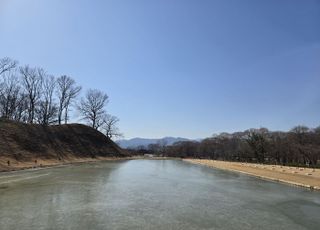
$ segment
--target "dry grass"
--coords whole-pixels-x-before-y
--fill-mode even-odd
[[[40,167],[65,164],[77,162],[86,162],[95,161],[103,159],[111,159],[119,157],[129,156],[111,140],[101,133],[96,130],[84,125],[76,124],[53,126],[44,126],[33,124],[26,124],[0,119],[0,171],[8,171],[36,167]]]
[[[134,158],[128,157],[100,157],[92,158],[84,157],[78,158],[72,157],[74,158],[69,158],[61,160],[53,159],[34,159],[26,161],[17,161],[11,158],[0,158],[0,172],[14,171],[27,169],[34,168],[41,168],[57,166],[72,164],[79,163],[85,163],[103,161],[112,161],[117,160],[132,159]],[[8,160],[10,161],[10,165],[7,164]]]
[[[0,172],[4,172],[21,170],[35,168],[41,168],[59,166],[80,163],[86,163],[104,161],[127,160],[141,159],[156,160],[161,160],[174,159],[176,158],[160,157],[154,157],[150,158],[150,157],[141,156],[137,155],[138,156],[129,156],[123,157],[125,156],[117,157],[107,157],[99,156],[94,158],[88,157],[73,157],[65,158],[61,160],[53,159],[41,159],[37,158],[31,159],[27,161],[18,161],[12,158],[4,157],[0,157]],[[8,165],[8,161],[10,161],[10,165]]]
[[[320,190],[320,169],[301,168],[275,165],[265,165],[261,164],[245,163],[231,162],[211,160],[197,159],[186,159],[187,162],[199,164],[204,165],[215,168],[233,171],[239,172],[265,179],[277,181],[294,185],[299,186]]]

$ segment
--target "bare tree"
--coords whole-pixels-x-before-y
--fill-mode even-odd
[[[20,92],[18,96],[17,105],[15,112],[14,110],[13,118],[11,119],[22,122],[27,122],[28,120],[28,106],[29,104],[27,94]]]
[[[36,105],[38,102],[40,98],[41,87],[42,83],[42,78],[44,74],[45,74],[43,69],[39,68],[31,68],[27,65],[23,67],[20,67],[20,72],[22,76],[22,85],[27,95],[28,99],[28,123],[34,123]]]
[[[21,87],[20,89],[18,77],[14,74],[5,74],[3,78],[3,82],[1,83],[0,92],[0,107],[1,117],[8,119],[13,119],[14,114],[18,106],[19,102],[19,98]]]
[[[80,86],[76,86],[71,88],[67,97],[65,105],[65,109],[64,120],[66,125],[69,119],[69,115],[70,107],[72,105],[73,101],[79,94],[81,90],[81,87]]]
[[[13,69],[17,67],[18,62],[7,57],[0,59],[0,76],[4,73]]]
[[[155,154],[160,152],[161,148],[162,147],[158,144],[152,143],[148,145],[147,149],[150,151],[151,151],[151,153]]]
[[[168,144],[168,141],[164,139],[161,139],[157,141],[157,145],[159,146],[159,153],[164,153],[165,149]]]
[[[45,125],[53,124],[56,120],[57,108],[56,104],[54,102],[53,94],[56,86],[56,82],[54,76],[48,75],[44,75],[42,76],[43,80],[41,94],[41,99],[38,106],[36,110],[38,123]]]
[[[2,77],[0,80],[0,107],[1,117],[3,117],[9,119],[15,109],[17,96],[19,93],[20,88],[18,82],[18,78],[17,80],[16,73],[17,61],[11,59],[7,57],[0,59],[0,76]]]
[[[111,114],[106,114],[104,118],[103,119],[103,123],[101,127],[102,131],[105,135],[111,139],[114,137],[119,138],[119,137],[123,137],[123,135],[124,134],[120,133],[118,126],[117,128],[117,122],[118,124],[119,120],[116,116],[109,115]]]
[[[294,147],[302,157],[304,162],[302,163],[307,164],[311,164],[313,167],[317,162],[318,157],[320,150],[319,152],[319,147],[316,147],[317,144],[316,141],[318,138],[315,131],[315,133],[314,133],[310,131],[312,130],[305,126],[296,126],[289,132],[288,137],[293,145]]]
[[[76,86],[76,82],[70,77],[63,75],[57,79],[57,95],[59,100],[58,113],[58,122],[60,125],[62,121],[63,111],[64,113],[64,118],[66,124],[68,120],[68,113],[73,100],[77,97],[81,90],[81,86]]]
[[[255,159],[260,163],[263,163],[265,160],[266,155],[267,151],[267,147],[268,143],[265,134],[260,132],[256,130],[253,130],[249,133],[248,138],[247,140],[246,140],[252,151]]]
[[[294,133],[298,135],[300,136],[298,137],[302,137],[303,135],[304,134],[309,132],[310,130],[311,129],[306,126],[300,125],[299,125],[297,126],[296,126],[289,131],[293,133]]]
[[[83,116],[83,119],[89,121],[91,127],[95,129],[98,129],[103,123],[104,119],[106,115],[105,107],[108,101],[108,97],[107,94],[95,89],[89,89],[86,94],[84,98],[82,98],[79,107],[78,105],[78,109]]]

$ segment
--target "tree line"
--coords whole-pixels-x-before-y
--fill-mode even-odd
[[[107,113],[106,108],[108,101],[108,95],[100,90],[94,89],[88,89],[83,97],[79,98],[82,89],[71,76],[63,75],[58,77],[48,74],[43,68],[35,67],[31,67],[28,65],[20,66],[16,60],[5,57],[0,60],[0,118],[7,119],[31,124],[52,125],[56,125],[67,124],[70,119],[70,113],[73,108],[80,114],[80,119],[86,122],[91,127],[104,133],[107,137],[111,138],[121,136],[117,124],[120,119]]]
[[[314,167],[320,164],[320,127],[313,129],[303,126],[296,126],[288,132],[272,132],[265,128],[255,129],[250,129],[243,132],[230,133],[222,133],[203,140],[199,142],[195,141],[188,141],[178,142],[170,146],[161,145],[161,143],[148,145],[148,148],[136,150],[140,153],[151,153],[162,156],[188,158],[204,158],[208,159],[232,161],[253,162],[270,164],[293,165],[300,165]]]

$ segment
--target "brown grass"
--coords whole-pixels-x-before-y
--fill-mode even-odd
[[[42,168],[58,166],[73,164],[78,163],[85,163],[103,161],[110,161],[124,159],[130,159],[132,158],[120,157],[105,157],[87,158],[83,157],[79,158],[73,157],[75,158],[66,158],[61,160],[55,159],[40,159],[38,158],[33,160],[23,161],[17,161],[11,158],[0,158],[0,172],[14,171],[27,169],[36,168]],[[10,166],[6,165],[8,160],[10,160]],[[37,160],[37,162],[34,161]]]
[[[4,171],[22,169],[26,168],[56,165],[78,162],[98,161],[105,158],[110,159],[122,157],[127,155],[124,151],[111,140],[101,133],[96,130],[84,125],[79,124],[75,124],[55,126],[46,126],[26,124],[0,119],[0,171]]]

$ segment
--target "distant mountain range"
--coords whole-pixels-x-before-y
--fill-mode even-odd
[[[163,137],[165,138],[155,139],[139,138],[135,138],[126,140],[126,139],[116,141],[116,142],[120,147],[125,148],[136,148],[140,146],[147,148],[149,144],[156,144],[158,143],[162,145],[171,145],[177,142],[186,141],[195,141],[186,138],[176,137]]]

